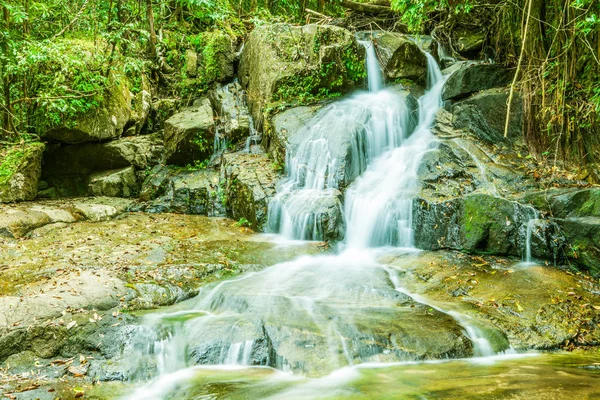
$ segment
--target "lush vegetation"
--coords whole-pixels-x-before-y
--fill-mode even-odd
[[[466,31],[481,32],[484,36],[484,56],[517,68],[517,76],[513,87],[523,93],[525,120],[525,135],[532,152],[540,156],[550,155],[555,160],[562,158],[568,161],[594,163],[600,162],[600,126],[598,117],[600,108],[600,0],[526,0],[504,1],[460,0],[456,1],[408,0],[391,0],[391,6],[400,13],[403,21],[411,31],[431,33],[452,50],[458,36]]]
[[[126,80],[134,94],[141,89],[146,80],[172,95],[185,99],[205,90],[215,81],[223,79],[222,60],[252,26],[264,20],[276,19],[299,23],[322,15],[326,23],[337,23],[347,12],[348,3],[373,5],[390,9],[393,23],[375,14],[362,13],[365,24],[350,22],[349,27],[372,26],[431,34],[453,52],[458,37],[466,31],[479,31],[484,37],[483,56],[519,68],[514,92],[523,94],[527,141],[534,153],[590,163],[600,161],[600,131],[598,120],[600,109],[600,0],[491,0],[357,0],[352,2],[335,0],[0,0],[0,138],[5,141],[30,138],[57,124],[67,125],[102,102],[107,87],[115,80]],[[280,88],[280,98],[330,95],[317,90],[322,74],[316,72]],[[192,72],[186,68],[186,49],[195,50],[202,65],[194,79],[189,79]],[[348,78],[354,81],[362,73],[349,64],[345,69],[357,75]]]
[[[185,97],[206,89],[210,83],[220,79],[222,59],[227,47],[235,46],[239,39],[258,18],[278,18],[300,21],[307,6],[322,9],[323,1],[188,0],[0,0],[0,140],[28,139],[56,125],[68,125],[78,117],[98,106],[106,94],[106,88],[116,80],[126,79],[133,93],[141,91],[145,76],[165,90],[175,91],[177,96]],[[198,72],[200,76],[192,82],[185,67],[185,49],[194,49],[199,53],[203,65]]]

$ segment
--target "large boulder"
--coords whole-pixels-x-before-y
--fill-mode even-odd
[[[577,217],[561,219],[556,219],[556,222],[560,227],[565,236],[567,243],[565,253],[573,262],[589,272],[596,277],[600,277],[600,217]]]
[[[165,121],[164,137],[165,157],[167,163],[172,164],[181,165],[192,164],[196,161],[204,160],[212,154],[215,130],[214,123],[213,111],[210,100],[206,97],[196,101],[193,106],[187,108]]]
[[[222,202],[224,198],[223,191],[219,184],[219,175],[217,171],[202,169],[204,170],[189,171],[157,165],[152,170],[142,185],[140,196],[141,203],[135,205],[132,210],[142,210],[148,212],[171,212],[187,214],[214,216],[224,216],[224,210]]]
[[[0,153],[3,157],[0,163],[0,203],[19,201],[33,200],[36,196],[38,191],[38,183],[41,173],[42,156],[45,146],[41,143],[29,143],[22,146],[15,146],[4,150],[4,154]]]
[[[373,40],[377,50],[377,54],[381,64],[386,80],[391,81],[398,79],[409,79],[422,82],[426,79],[427,69],[427,60],[425,55],[417,43],[408,36],[396,33],[388,32],[377,37]]]
[[[450,249],[506,255],[520,256],[524,254],[527,235],[527,225],[530,220],[537,219],[538,213],[533,207],[516,202],[486,194],[475,193],[462,197],[441,201],[431,201],[421,198],[414,199],[413,208],[413,227],[415,231],[415,245],[419,248],[429,250]],[[553,258],[557,250],[553,248],[542,251],[549,258]]]
[[[239,76],[242,86],[248,93],[248,104],[255,121],[262,122],[262,115],[266,105],[275,100],[291,102],[303,97],[316,96],[347,92],[353,88],[364,84],[365,71],[364,58],[364,48],[358,44],[353,34],[341,27],[312,25],[294,26],[286,24],[270,24],[256,27],[250,34],[246,42],[240,61]]]
[[[285,236],[304,240],[337,241],[343,239],[344,227],[343,208],[341,200],[342,196],[339,190],[318,191],[307,189],[296,191],[276,196],[270,204],[269,209],[269,231],[274,232],[280,232]]]
[[[452,105],[453,123],[456,128],[460,129],[464,129],[474,135],[478,138],[492,143],[496,143],[505,140],[504,135],[505,123],[507,112],[507,103],[509,94],[507,89],[488,89],[480,92],[464,100],[459,101]],[[515,94],[512,101],[509,126],[507,139],[516,139],[522,137],[523,114],[522,111],[522,100],[520,95]]]
[[[235,219],[243,218],[250,222],[254,229],[261,231],[266,227],[269,203],[275,194],[278,175],[271,160],[264,154],[251,154],[243,152],[224,154],[222,159],[221,172],[221,179],[224,189],[224,197],[228,214]]]
[[[132,166],[124,169],[107,171],[90,175],[89,188],[89,193],[94,196],[121,197],[129,198],[135,196],[139,191],[139,186],[136,177],[135,170]]]
[[[132,112],[128,126],[123,135],[126,136],[133,136],[141,133],[149,117],[152,105],[152,96],[148,90],[143,89],[133,98]]]
[[[235,75],[234,63],[236,59],[235,41],[231,37],[221,30],[215,30],[211,32],[203,32],[202,37],[203,45],[197,61],[199,67],[197,75],[204,79],[206,83],[215,82],[225,82],[231,80]]]
[[[472,63],[464,63],[447,79],[442,92],[442,96],[443,100],[456,100],[467,97],[469,95],[476,92],[493,88],[506,86],[512,82],[513,72],[499,65],[494,64]]]
[[[47,131],[45,137],[62,142],[73,144],[104,141],[119,137],[122,133],[132,114],[132,95],[129,89],[128,82],[124,79],[112,79],[104,98],[104,102],[81,117],[75,122],[74,126],[60,126]]]

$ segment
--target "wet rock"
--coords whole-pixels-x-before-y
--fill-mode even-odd
[[[76,121],[74,127],[68,127],[64,126],[55,128],[48,131],[45,136],[51,139],[70,144],[75,144],[95,141],[95,142],[108,140],[117,138],[123,133],[123,129],[129,121],[132,111],[132,96],[129,90],[128,83],[124,80],[120,80],[112,79],[108,93],[105,97],[104,103],[92,110]]]
[[[252,125],[252,119],[246,105],[245,94],[237,81],[229,84],[217,87],[217,89],[211,91],[209,96],[214,109],[218,118],[217,131],[227,142],[233,144],[238,142],[251,134]]]
[[[224,216],[224,209],[222,203],[224,195],[219,184],[219,173],[211,170],[186,171],[157,165],[143,183],[140,198],[142,202],[133,206],[132,210],[141,210],[149,212],[173,212],[187,214],[214,216]]]
[[[418,44],[405,35],[389,32],[377,37],[374,41],[378,55],[386,80],[391,81],[398,79],[409,79],[417,81],[425,81],[427,70],[427,60]]]
[[[443,100],[458,100],[476,92],[493,88],[505,86],[511,83],[512,77],[512,72],[501,66],[494,64],[486,64],[478,63],[474,64],[468,63],[463,65],[449,77],[444,86],[442,93]]]
[[[0,203],[6,203],[10,202],[32,200],[37,196],[38,190],[38,183],[41,173],[42,156],[45,146],[41,143],[31,143],[7,149],[0,163]]]
[[[453,122],[454,128],[463,129],[480,139],[492,143],[497,143],[505,140],[504,135],[505,122],[507,110],[508,90],[504,89],[490,89],[478,93],[464,100],[459,101],[452,105]],[[512,140],[517,139],[522,137],[522,99],[517,93],[513,98],[511,109],[511,116],[507,139]]]
[[[420,293],[429,299],[444,304],[453,303],[456,310],[472,317],[472,322],[480,321],[503,332],[514,349],[558,349],[573,343],[598,343],[600,339],[600,330],[596,324],[600,317],[589,305],[598,301],[599,291],[590,290],[590,285],[595,286],[591,279],[578,275],[568,274],[556,267],[534,265],[519,267],[514,261],[491,256],[469,256],[462,253],[438,251],[421,253],[418,257],[406,256],[396,257],[390,264],[407,272],[403,277],[403,282],[409,290]],[[427,280],[419,278],[425,275]]]
[[[286,154],[286,149],[290,142],[290,138],[305,127],[315,115],[321,106],[301,106],[288,109],[271,117],[265,125],[263,140],[263,144],[272,158],[277,161],[280,165],[284,165]]]
[[[570,191],[567,193],[555,195],[550,198],[551,210],[554,216],[559,218],[576,217],[600,217],[600,189],[596,188],[592,188],[582,190]]]
[[[248,104],[255,121],[262,122],[262,115],[264,107],[273,100],[276,95],[284,100],[296,100],[294,93],[316,92],[327,89],[330,93],[344,92],[363,84],[364,70],[364,50],[349,31],[335,26],[317,25],[294,26],[286,24],[269,24],[255,27],[246,41],[240,62],[239,76],[242,87],[248,92]],[[310,82],[315,87],[306,87],[305,81]]]
[[[270,225],[268,229],[272,232],[282,232],[285,236],[297,238],[304,240],[337,241],[342,239],[345,231],[342,204],[341,200],[342,196],[338,190],[318,191],[307,189],[303,189],[275,197],[269,207]],[[278,225],[284,219],[283,226]]]
[[[581,217],[558,219],[555,220],[563,232],[567,242],[565,253],[572,261],[584,269],[589,271],[593,276],[600,277],[600,269],[599,265],[600,255],[600,217],[589,217]]]
[[[463,336],[462,330],[451,317],[415,301],[390,287],[388,274],[384,268],[374,268],[347,260],[343,262],[342,275],[337,274],[329,259],[304,259],[300,261],[281,265],[264,272],[266,280],[280,282],[274,290],[262,280],[243,279],[219,290],[212,295],[221,300],[211,303],[211,311],[218,315],[229,315],[228,319],[220,317],[208,320],[201,317],[187,322],[186,337],[190,357],[194,362],[212,364],[226,361],[224,356],[235,345],[240,354],[248,354],[246,362],[295,371],[310,376],[324,376],[341,365],[378,360],[384,362],[465,356],[473,353],[471,342]],[[312,282],[316,273],[319,277],[319,286]],[[429,329],[419,329],[425,322]],[[237,323],[232,327],[229,323],[232,319]],[[321,292],[323,286],[330,290]],[[192,338],[204,338],[200,342]]]
[[[139,186],[136,177],[134,167],[129,167],[118,170],[114,170],[93,174],[90,176],[89,193],[94,196],[123,197],[134,197],[139,191]]]
[[[250,222],[255,230],[263,231],[266,226],[269,202],[275,194],[275,185],[278,178],[278,174],[266,154],[250,154],[243,152],[224,154],[222,161],[221,170],[221,181],[223,185],[227,211],[234,219],[244,218]]]
[[[525,206],[515,202],[485,194],[472,194],[467,196],[439,202],[433,202],[422,199],[416,199],[413,203],[413,227],[415,231],[415,246],[429,250],[448,249],[465,250],[471,252],[483,252],[497,254],[522,256],[526,236],[526,227],[529,220],[536,218],[536,212],[531,206]],[[546,249],[546,253],[553,257],[553,249]]]
[[[165,121],[164,139],[165,157],[167,163],[181,165],[192,164],[196,160],[200,161],[205,159],[212,154],[215,130],[214,129],[213,110],[209,98],[203,98],[195,102],[194,106],[188,108]]]

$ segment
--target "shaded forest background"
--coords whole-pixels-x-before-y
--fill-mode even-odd
[[[513,87],[523,95],[525,141],[536,158],[564,162],[584,169],[600,161],[600,10],[600,0],[390,0],[355,1],[333,0],[0,0],[0,140],[5,143],[37,140],[47,130],[70,121],[92,110],[101,103],[108,89],[116,80],[127,79],[135,92],[149,84],[182,98],[192,98],[207,90],[218,80],[218,55],[224,43],[233,40],[241,46],[245,34],[258,24],[280,21],[302,24],[309,22],[337,24],[354,30],[381,29],[431,35],[457,57],[456,40],[466,32],[479,33],[483,41],[481,53],[474,56],[515,67],[517,73]],[[194,86],[185,85],[185,49],[194,49],[204,59],[201,75]]]

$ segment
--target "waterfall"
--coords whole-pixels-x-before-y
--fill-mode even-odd
[[[430,54],[426,53],[428,61],[428,75],[429,91],[419,99],[419,122],[413,134],[403,140],[399,146],[385,153],[371,164],[366,171],[346,192],[345,205],[345,216],[347,227],[346,238],[348,248],[358,248],[375,247],[387,245],[403,247],[413,247],[412,211],[412,202],[419,188],[417,173],[421,161],[426,152],[432,149],[435,143],[435,138],[430,129],[436,113],[442,105],[441,92],[445,81],[437,64]],[[390,129],[397,129],[393,125]]]
[[[325,208],[338,205],[343,216],[346,228],[343,252],[336,254],[305,256],[202,289],[196,299],[189,300],[187,306],[194,310],[164,340],[154,342],[154,355],[161,374],[153,383],[140,389],[129,398],[151,398],[152,392],[163,393],[187,377],[189,364],[266,365],[281,369],[315,368],[319,372],[363,362],[401,360],[411,356],[405,345],[421,350],[436,341],[409,318],[403,326],[405,314],[426,306],[452,319],[463,332],[461,337],[471,339],[474,355],[485,356],[495,353],[483,328],[472,318],[408,291],[402,287],[398,271],[378,262],[377,251],[368,248],[390,246],[413,248],[412,203],[419,190],[418,168],[424,155],[435,148],[436,140],[430,129],[437,111],[442,106],[441,95],[444,79],[433,57],[428,54],[428,91],[418,101],[419,120],[411,122],[412,110],[406,97],[392,90],[384,89],[375,52],[371,43],[364,43],[366,48],[370,91],[360,93],[322,108],[308,125],[291,138],[286,157],[286,174],[269,206],[269,225],[271,230],[294,239],[322,239],[323,229],[320,218]],[[446,329],[435,319],[428,319],[434,333]],[[344,206],[340,206],[341,190],[346,187]],[[438,358],[451,356],[446,347]],[[397,341],[397,335],[405,338],[404,345]],[[168,319],[176,316],[165,314],[161,318]]]
[[[366,59],[367,71],[368,83],[368,87],[370,92],[377,92],[383,88],[383,77],[379,63],[375,48],[372,41],[359,41],[359,43],[365,47],[367,55]]]
[[[279,185],[276,196],[269,205],[268,223],[270,231],[279,233],[289,239],[324,240],[319,218],[324,208],[340,196],[338,189],[362,174],[377,159],[403,144],[413,129],[411,121],[411,109],[402,95],[393,91],[381,89],[383,80],[373,45],[365,42],[366,50],[370,92],[357,94],[347,99],[326,106],[317,113],[311,122],[294,136],[301,139],[299,143],[290,143],[287,148],[285,169],[286,177]]]

